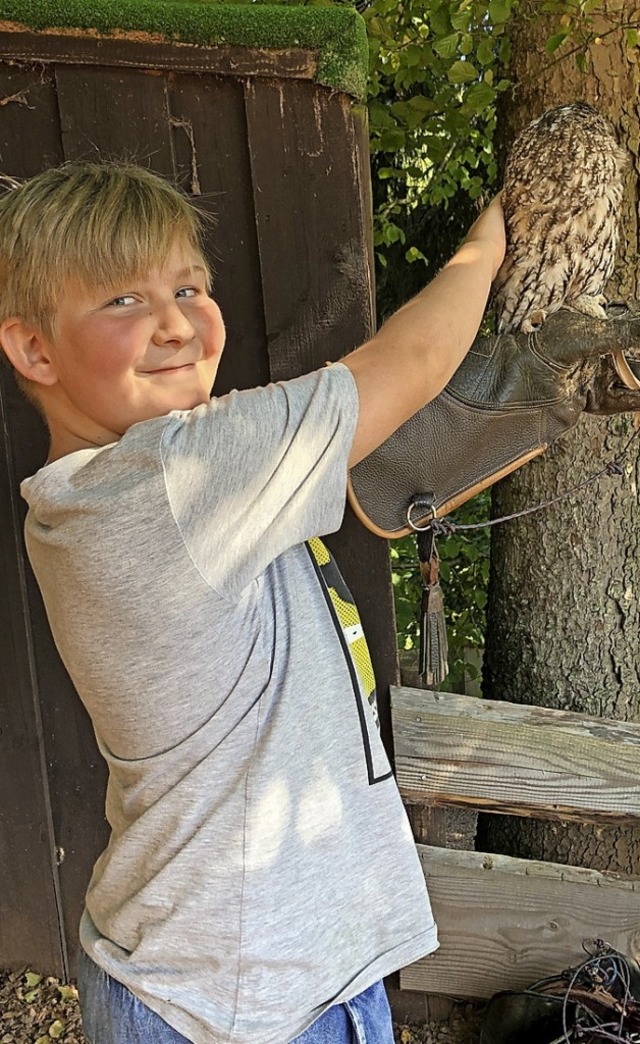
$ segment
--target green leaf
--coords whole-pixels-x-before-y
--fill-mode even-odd
[[[511,42],[509,37],[505,35],[501,39],[498,51],[498,57],[503,66],[507,66],[511,55]]]
[[[25,981],[27,987],[32,988],[38,985],[42,980],[42,975],[28,970],[25,974]]]
[[[393,152],[403,148],[405,144],[406,136],[404,131],[399,128],[384,130],[380,137],[379,147],[382,151],[389,152]]]
[[[433,45],[433,48],[440,57],[447,59],[453,58],[457,52],[459,36],[457,32],[438,39]]]
[[[384,230],[384,241],[388,244],[399,242],[404,243],[405,239],[405,234],[397,225],[389,224]]]
[[[476,52],[476,57],[481,66],[489,65],[494,59],[494,49],[492,41],[487,37],[483,37],[478,45]]]
[[[465,107],[471,108],[474,113],[478,114],[488,107],[495,100],[496,92],[494,88],[486,82],[472,85],[466,93],[464,101]]]
[[[556,51],[565,41],[568,35],[567,30],[563,30],[557,33],[556,33],[547,39],[545,46],[546,51],[550,54]]]
[[[472,13],[471,8],[467,7],[451,14],[451,23],[453,27],[461,32],[465,32],[470,28],[472,20]]]
[[[411,68],[415,67],[423,63],[423,49],[416,44],[412,44],[406,49],[405,56],[406,64]]]
[[[49,1037],[55,1039],[59,1039],[65,1031],[65,1025],[63,1021],[58,1019],[53,1022],[50,1026],[48,1030]]]
[[[378,16],[373,14],[373,9],[371,9],[370,15],[367,19],[367,29],[369,36],[375,36],[382,37],[386,36],[386,28],[382,19]]]
[[[495,24],[503,23],[507,21],[511,12],[512,0],[490,0],[488,11],[491,21]]]
[[[627,45],[632,48],[638,46],[639,35],[637,29],[631,28],[632,29],[627,29],[626,34]]]
[[[425,115],[429,115],[434,111],[435,107],[433,100],[421,94],[416,94],[408,102],[411,108]]]
[[[457,85],[468,83],[476,79],[478,75],[476,68],[471,62],[459,60],[453,63],[449,69],[447,74],[450,82]]]
[[[78,992],[75,986],[62,984],[57,986],[58,993],[60,994],[60,998],[62,1002],[71,1001],[77,1001],[78,997]]]
[[[434,33],[439,37],[447,35],[453,29],[448,3],[443,3],[432,11],[429,16],[430,25]]]
[[[576,65],[580,72],[584,73],[588,70],[589,62],[586,52],[578,52],[575,57]]]
[[[446,541],[442,542],[441,546],[439,545],[440,556],[442,560],[459,557],[462,545],[462,541],[461,537],[453,535],[449,535]]]

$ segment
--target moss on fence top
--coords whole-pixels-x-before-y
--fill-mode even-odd
[[[16,23],[34,30],[61,29],[84,29],[106,34],[117,32],[145,32],[159,35],[167,40],[200,45],[228,45],[270,50],[301,49],[316,52],[318,62],[315,81],[362,98],[366,88],[368,49],[364,22],[354,9],[346,7],[308,7],[254,3],[222,4],[212,0],[64,0],[0,0],[0,21]]]

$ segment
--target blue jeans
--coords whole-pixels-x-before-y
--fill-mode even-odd
[[[190,1044],[188,1039],[168,1025],[163,1019],[145,1005],[124,986],[102,970],[80,949],[79,957],[78,986],[84,1033],[89,1044]],[[391,1014],[383,983],[378,982],[351,1000],[330,1008],[290,1044],[393,1044],[394,1039]]]

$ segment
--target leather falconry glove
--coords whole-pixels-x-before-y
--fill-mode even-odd
[[[640,319],[640,314],[626,306],[611,305],[604,320],[564,309],[548,317],[540,328],[532,332],[479,337],[444,390],[350,472],[349,501],[358,518],[380,537],[395,538],[411,532],[407,515],[416,526],[449,513],[473,496],[546,450],[556,438],[576,425],[582,411],[604,415],[640,411],[640,361]],[[416,496],[427,496],[433,508],[410,507]]]

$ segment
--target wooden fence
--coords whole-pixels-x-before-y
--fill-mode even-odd
[[[561,820],[640,824],[640,726],[573,713],[404,687],[392,689],[391,699],[397,780],[409,810],[436,810],[446,806]],[[439,928],[440,950],[400,972],[402,990],[467,998],[487,998],[499,990],[521,988],[580,961],[583,939],[603,938],[614,947],[633,955],[640,953],[640,880],[581,868],[419,844],[419,851]]]

